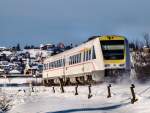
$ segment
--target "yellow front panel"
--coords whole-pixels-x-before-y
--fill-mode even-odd
[[[107,40],[105,41],[110,40],[125,40],[125,38],[126,37],[113,35],[107,36],[108,35],[99,37],[100,41],[104,41]],[[125,52],[126,54],[126,50],[124,48],[124,59],[120,60],[104,60],[104,63],[107,64],[124,64],[125,62],[126,56]]]
[[[110,35],[112,36],[102,36],[98,38],[101,40],[122,40],[126,39],[122,36]]]
[[[104,63],[107,64],[124,64],[125,63],[125,59],[121,60],[104,60]]]

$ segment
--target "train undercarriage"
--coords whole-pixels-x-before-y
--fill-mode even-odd
[[[130,77],[130,72],[128,71],[126,71],[122,69],[106,69],[108,70],[89,73],[84,74],[76,75],[69,77],[71,76],[66,76],[51,78],[47,78],[43,80],[44,85],[47,86],[52,86],[59,85],[61,83],[66,86],[69,85],[78,85],[76,84],[80,85],[93,84],[99,84],[105,82],[111,83],[120,82],[125,79],[129,79]]]

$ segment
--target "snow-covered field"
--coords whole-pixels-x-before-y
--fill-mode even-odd
[[[74,95],[75,91],[75,86],[71,86],[65,87],[65,93],[62,94],[59,87],[55,87],[56,92],[54,93],[53,94],[52,87],[36,87],[34,88],[34,92],[31,91],[31,88],[27,87],[9,88],[5,88],[0,90],[5,93],[6,97],[12,99],[10,104],[12,105],[11,109],[7,112],[10,113],[150,113],[150,85],[148,84],[141,85],[139,84],[135,84],[135,90],[138,101],[133,104],[131,104],[131,97],[130,84],[118,85],[116,85],[112,84],[111,90],[112,94],[112,98],[107,98],[107,84],[100,84],[102,85],[92,86],[92,96],[89,100],[88,97],[88,86],[80,86],[78,87],[79,95],[76,96]],[[1,96],[4,95],[2,92]]]

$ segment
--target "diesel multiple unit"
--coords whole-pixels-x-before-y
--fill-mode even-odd
[[[78,46],[71,49],[47,58],[44,62],[43,79],[44,83],[49,84],[51,84],[58,83],[60,79],[65,83],[74,83],[78,82],[83,83],[88,81],[92,81],[99,82],[103,81],[108,77],[118,76],[125,72],[129,72],[130,70],[130,58],[129,53],[128,42],[126,38],[122,36],[118,36],[113,35],[109,36],[99,36],[92,38]]]

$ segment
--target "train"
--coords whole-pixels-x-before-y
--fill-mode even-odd
[[[76,83],[80,84],[89,83],[96,83],[103,82],[109,78],[113,78],[115,79],[119,76],[123,74],[121,73],[130,73],[131,66],[130,65],[130,53],[127,38],[123,36],[113,35],[106,35],[104,36],[94,36],[92,37],[87,41],[78,46],[55,55],[51,56],[50,56],[44,60],[43,67],[43,83],[49,85],[53,85],[59,83],[60,81],[67,85],[67,84]]]

